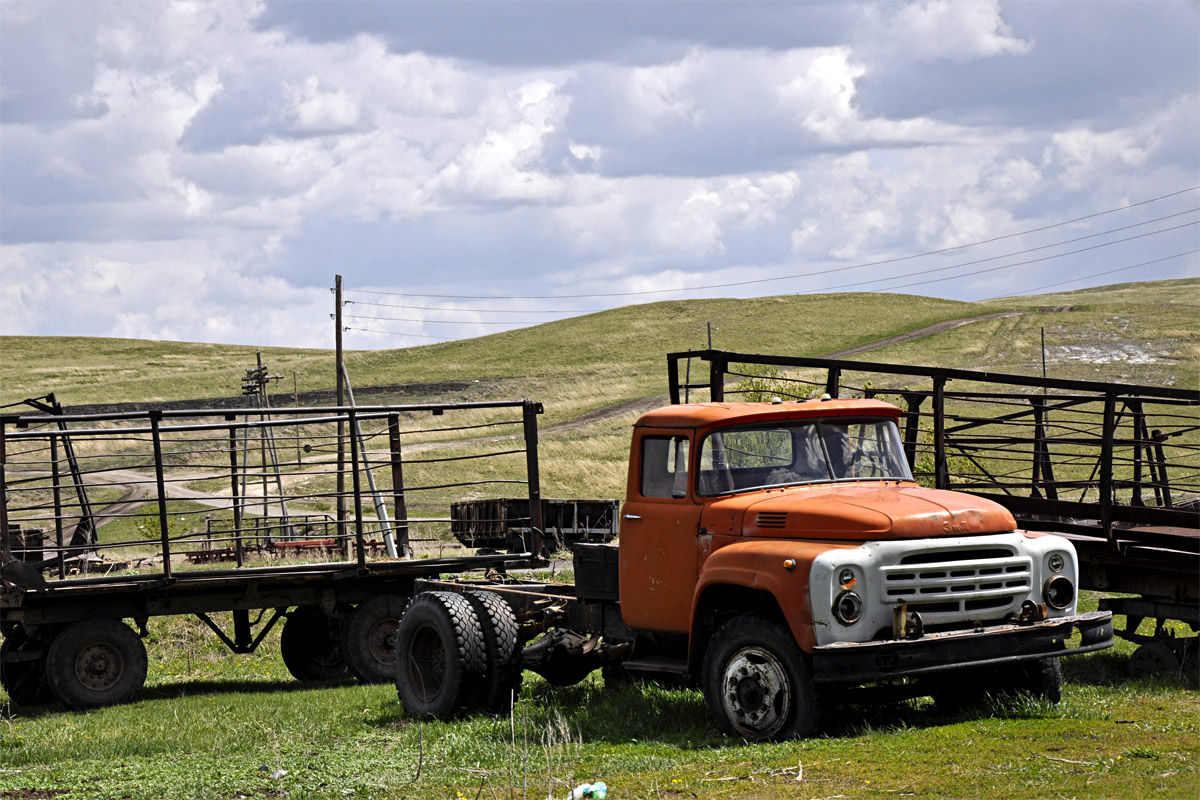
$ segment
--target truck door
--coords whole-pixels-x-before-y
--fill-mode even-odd
[[[622,510],[620,542],[620,598],[623,619],[630,627],[641,630],[686,633],[690,630],[691,606],[697,578],[697,537],[702,506],[696,503],[689,481],[690,432],[656,430],[635,435],[631,455],[632,464],[626,502]]]

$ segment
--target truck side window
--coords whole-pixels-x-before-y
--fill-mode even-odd
[[[688,448],[688,438],[681,436],[673,437],[647,437],[642,440],[641,475],[641,495],[645,497],[678,498],[685,497],[687,492]]]

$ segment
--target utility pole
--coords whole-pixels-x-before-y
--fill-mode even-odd
[[[300,429],[298,424],[294,426],[294,440],[296,451],[296,463],[298,469],[301,464],[301,460]],[[298,392],[297,373],[294,369],[293,375],[294,408],[298,409],[299,405],[298,398]]]
[[[344,542],[346,533],[345,526],[346,507],[345,496],[345,424],[340,416],[337,425],[337,475],[336,488],[337,528],[339,536]],[[336,403],[339,408],[344,405],[343,350],[342,301],[343,281],[341,274],[335,276],[335,321],[336,327],[335,338],[336,360]]]
[[[1045,329],[1043,325],[1041,328],[1041,347],[1042,365],[1043,379],[1047,378],[1046,350],[1045,339]],[[1048,393],[1048,388],[1043,385],[1043,394]]]
[[[268,462],[275,481],[281,508],[282,528],[291,531],[290,519],[286,504],[280,469],[278,452],[273,427],[264,424],[259,431],[260,476],[262,487],[262,525],[270,540],[272,527],[269,523],[270,513],[269,509]],[[269,375],[259,349],[256,353],[256,368],[247,371],[242,381],[243,396],[254,397],[259,411],[259,422],[270,421],[270,405],[268,388],[270,381],[280,382],[284,375]],[[249,426],[243,432],[244,447],[242,493],[242,504],[248,496],[246,491],[249,468]]]

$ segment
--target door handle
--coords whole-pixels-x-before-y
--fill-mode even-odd
[[[643,518],[641,516],[632,514],[624,514],[622,519],[635,521],[640,520]]]

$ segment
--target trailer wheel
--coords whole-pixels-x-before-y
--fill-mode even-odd
[[[395,649],[397,626],[407,604],[406,598],[396,595],[385,595],[372,598],[359,605],[350,615],[342,631],[341,646],[346,663],[352,673],[360,680],[366,683],[388,683],[395,679]]]
[[[400,701],[409,712],[420,718],[448,718],[470,701],[472,684],[482,681],[486,670],[486,646],[478,616],[469,602],[460,595],[447,592],[425,592],[415,596],[400,620],[396,637],[396,684]]]
[[[331,681],[345,677],[348,671],[342,655],[336,619],[328,616],[315,606],[301,606],[289,614],[283,628],[280,641],[281,654],[286,667],[298,681]]]
[[[476,590],[470,590],[464,595],[475,611],[480,623],[484,639],[486,655],[486,673],[480,697],[480,706],[488,713],[507,713],[514,705],[522,680],[520,629],[515,615],[507,601],[495,592]]]
[[[1157,674],[1171,674],[1179,672],[1181,668],[1181,661],[1177,655],[1165,642],[1157,641],[1141,645],[1134,651],[1129,660],[1130,673],[1134,678]]]
[[[22,627],[18,626],[6,635],[0,647],[0,682],[13,704],[19,706],[31,706],[48,704],[55,700],[55,696],[46,676],[47,648],[45,644],[29,637]]]
[[[788,630],[777,622],[755,615],[747,615],[732,620],[721,627],[711,639],[703,662],[702,685],[710,715],[730,735],[752,741],[780,740],[812,736],[817,732],[817,708],[815,691],[806,657]]]
[[[47,655],[46,674],[54,694],[64,705],[77,710],[125,703],[135,698],[144,684],[148,663],[145,647],[135,632],[121,621],[107,618],[81,620],[68,626],[54,638]]]

